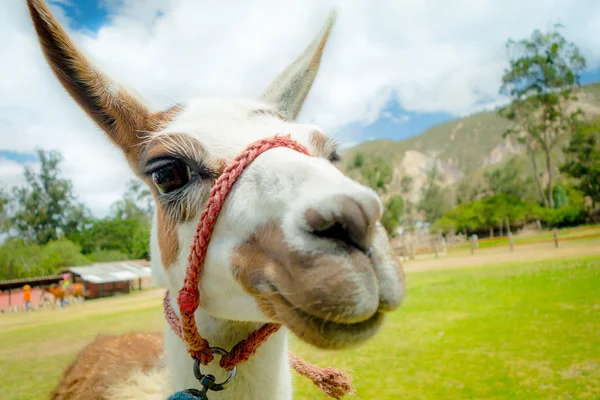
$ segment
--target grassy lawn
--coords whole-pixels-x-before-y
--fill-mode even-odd
[[[356,349],[342,352],[318,351],[292,339],[292,346],[296,353],[321,366],[334,366],[352,373],[359,399],[543,399],[554,398],[599,399],[600,393],[600,255],[593,255],[583,258],[443,269],[407,270],[408,295],[403,308],[388,317],[385,327],[373,341]],[[92,301],[66,310],[0,316],[0,399],[34,399],[45,398],[77,351],[97,333],[115,333],[136,330],[157,330],[163,327],[159,290],[116,298]],[[324,399],[318,389],[301,377],[295,376],[296,399]]]
[[[414,272],[407,275],[409,293],[404,308],[392,315],[377,339],[359,349],[337,354],[320,354],[294,341],[294,346],[300,354],[322,365],[333,365],[355,373],[359,399],[492,399],[600,398],[600,258],[566,262],[557,261],[542,264]],[[317,392],[307,383],[297,378],[298,399],[318,399]]]

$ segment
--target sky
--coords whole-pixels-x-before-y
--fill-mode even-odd
[[[561,22],[565,37],[576,44],[588,61],[582,79],[585,84],[600,81],[600,3],[596,0],[544,0],[422,0],[418,1],[390,0],[220,0],[50,0],[51,8],[77,45],[101,69],[129,87],[151,107],[158,110],[194,97],[211,96],[256,97],[284,67],[298,56],[317,33],[334,6],[339,16],[322,60],[319,73],[298,120],[319,125],[326,132],[339,138],[345,147],[365,141],[384,138],[399,140],[409,138],[436,124],[493,107],[507,101],[498,94],[500,82],[507,60],[504,44],[508,38],[527,38],[535,28],[545,30]],[[63,176],[72,180],[76,196],[88,205],[96,217],[105,217],[111,204],[121,197],[132,174],[120,153],[63,90],[46,65],[35,37],[24,1],[0,1],[0,47],[2,51],[0,90],[0,186],[22,185],[24,165],[38,166],[35,148],[59,150],[63,157]]]

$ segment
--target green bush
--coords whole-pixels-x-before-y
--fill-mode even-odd
[[[384,208],[384,212],[381,219],[381,223],[385,228],[389,235],[394,235],[397,227],[399,223],[400,218],[403,214],[404,210],[404,202],[402,196],[394,196],[387,201]]]
[[[457,224],[455,220],[446,216],[437,221],[433,224],[430,231],[433,233],[440,231],[445,235],[451,232],[456,232],[456,228]]]
[[[91,262],[81,254],[80,249],[75,243],[65,239],[50,242],[44,246],[40,246],[35,244],[26,244],[22,239],[16,238],[11,238],[0,246],[0,279],[15,279],[56,274],[66,267],[71,266],[87,265]]]
[[[18,238],[10,238],[3,243],[0,247],[0,279],[4,280],[25,278],[41,274],[39,263],[42,252],[42,247],[35,244],[30,245],[26,245],[22,239]]]
[[[39,266],[45,275],[58,273],[61,270],[69,266],[81,266],[90,264],[90,260],[81,254],[81,248],[77,245],[69,240],[65,239],[58,239],[60,240],[50,242],[43,248]]]
[[[132,259],[129,255],[121,252],[117,250],[97,250],[86,256],[88,259],[94,262],[103,262],[120,261]]]
[[[571,185],[563,183],[555,187],[561,188],[556,190],[558,197],[564,196],[561,202],[563,206],[551,209],[540,207],[536,209],[535,215],[549,227],[555,227],[560,228],[565,227],[576,226],[585,223],[587,219],[587,215],[584,196],[582,192],[576,189]]]

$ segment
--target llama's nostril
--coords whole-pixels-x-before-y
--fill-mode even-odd
[[[358,248],[362,251],[367,251],[370,246],[370,231],[371,226],[374,221],[371,221],[368,214],[364,211],[360,204],[349,196],[335,196],[320,204],[315,207],[309,208],[305,213],[306,222],[311,229],[312,234],[321,238],[335,240],[342,242],[349,246]]]

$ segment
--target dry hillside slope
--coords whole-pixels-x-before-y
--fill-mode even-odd
[[[367,158],[380,157],[393,164],[395,175],[389,194],[398,194],[400,179],[406,175],[412,176],[414,182],[412,197],[414,202],[418,199],[422,186],[435,163],[442,176],[443,185],[453,185],[464,177],[476,173],[484,168],[498,164],[515,154],[519,154],[523,152],[514,140],[502,139],[502,133],[509,127],[509,122],[497,115],[495,111],[479,113],[437,125],[412,138],[400,141],[382,140],[366,142],[343,151],[344,163],[341,168],[346,170],[346,165],[355,153],[362,152]],[[583,86],[578,105],[590,117],[600,116],[600,83]]]

